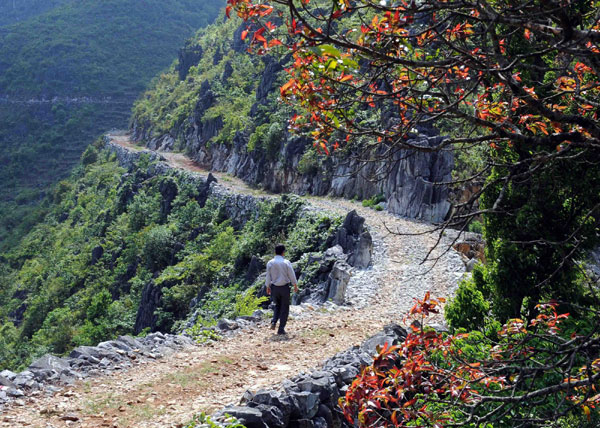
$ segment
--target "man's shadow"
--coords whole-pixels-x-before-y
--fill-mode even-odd
[[[268,336],[267,337],[265,341],[266,342],[286,342],[292,340],[295,336],[290,334],[281,335],[277,334],[273,334]]]

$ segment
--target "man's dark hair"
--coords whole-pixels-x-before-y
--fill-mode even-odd
[[[278,255],[283,255],[285,251],[285,246],[282,244],[277,244],[275,247],[275,254]]]

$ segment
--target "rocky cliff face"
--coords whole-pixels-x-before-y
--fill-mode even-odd
[[[299,165],[303,155],[310,144],[307,140],[286,135],[279,143],[279,150],[273,161],[264,153],[247,151],[248,137],[243,133],[238,133],[230,145],[207,144],[219,131],[222,123],[218,118],[210,122],[194,122],[185,132],[183,148],[201,165],[208,169],[229,173],[247,182],[273,192],[290,192],[299,194],[330,195],[347,198],[367,199],[381,193],[386,197],[388,211],[402,216],[434,222],[443,220],[449,211],[448,188],[438,183],[450,181],[453,164],[452,152],[420,153],[401,150],[385,161],[367,162],[347,157],[326,159],[326,168],[316,168],[300,173]],[[145,141],[148,147],[154,150],[173,150],[175,137],[171,134],[154,136],[137,123],[133,126],[134,138],[138,141]],[[411,143],[426,142],[431,145],[442,137],[417,135]]]
[[[389,212],[403,216],[435,222],[444,220],[450,208],[448,187],[435,183],[450,182],[454,162],[452,152],[418,153],[406,150],[390,150],[390,155],[384,155],[383,148],[367,155],[371,158],[365,161],[365,155],[349,150],[326,159],[317,156],[307,157],[307,150],[313,150],[311,141],[291,135],[286,131],[288,113],[284,113],[275,97],[287,58],[261,57],[256,76],[243,76],[247,80],[257,81],[253,85],[254,97],[247,118],[253,124],[235,133],[230,141],[215,143],[216,137],[226,130],[226,121],[222,115],[214,115],[214,108],[226,97],[223,93],[240,91],[230,79],[233,72],[232,62],[245,53],[246,45],[240,40],[241,26],[228,44],[230,59],[223,59],[222,72],[216,77],[182,82],[181,85],[196,84],[195,106],[185,119],[174,125],[168,132],[160,131],[152,119],[134,117],[132,131],[135,140],[143,142],[153,150],[173,150],[176,145],[205,168],[232,174],[247,182],[273,192],[290,192],[301,194],[324,195],[328,194],[349,198],[367,199],[379,194],[385,195]],[[207,62],[209,56],[204,61],[201,55],[209,55],[206,48],[204,54],[200,46],[188,45],[182,52],[177,70],[180,78],[184,78],[192,62]],[[421,127],[407,142],[417,145],[434,146],[441,138],[436,129]],[[262,124],[274,126],[280,131],[269,134],[268,148],[248,148],[252,138],[256,139],[258,129]],[[214,63],[214,55],[223,53],[219,48],[210,58],[210,64]],[[169,112],[177,107],[168,105]]]

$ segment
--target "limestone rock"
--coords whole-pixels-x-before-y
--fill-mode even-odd
[[[229,406],[226,407],[216,415],[217,418],[222,417],[225,415],[229,415],[235,417],[240,423],[248,428],[269,428],[267,424],[263,420],[263,413],[260,409],[256,408],[252,408],[243,406]]]
[[[332,300],[335,304],[342,305],[344,302],[346,289],[351,277],[350,266],[344,262],[337,261],[334,265],[329,277],[328,293],[327,298]]]
[[[319,405],[319,395],[315,393],[307,391],[300,392],[293,392],[290,394],[290,398],[293,404],[292,417],[296,419],[310,419],[315,416],[318,411]]]
[[[239,327],[238,323],[232,320],[226,319],[221,319],[217,324],[217,328],[222,331],[230,331],[238,329]]]
[[[16,388],[16,385],[13,383],[8,379],[2,376],[0,376],[0,386],[6,387],[9,388]]]
[[[180,80],[185,80],[190,68],[198,64],[202,58],[203,54],[202,46],[188,43],[184,48],[180,49],[177,67],[178,74]]]
[[[57,357],[49,354],[46,354],[33,362],[29,367],[30,370],[55,370],[59,372],[65,370],[70,370],[70,364],[66,359]]]
[[[399,326],[394,324],[391,324],[384,327],[384,331],[376,334],[368,339],[361,345],[361,349],[367,352],[371,355],[377,355],[377,348],[385,345],[386,343],[391,346],[398,343],[405,338],[407,334],[406,330]]]

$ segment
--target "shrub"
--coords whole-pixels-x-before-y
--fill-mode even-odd
[[[254,289],[249,289],[242,293],[239,293],[235,298],[233,310],[231,314],[231,318],[235,318],[241,316],[248,316],[252,315],[255,311],[261,308],[263,303],[269,300],[269,298],[265,296],[261,297],[256,297]]]
[[[98,158],[98,151],[93,145],[89,145],[84,152],[81,157],[81,161],[84,166],[86,166],[94,163],[97,162]]]
[[[284,137],[284,129],[280,122],[276,122],[272,123],[267,123],[257,126],[254,132],[250,137],[248,142],[247,149],[249,151],[263,150],[269,160],[274,160],[277,156],[282,141]]]
[[[151,196],[144,191],[140,191],[133,199],[128,208],[129,225],[132,230],[136,231],[140,230],[144,227],[158,221],[160,214],[160,195],[154,194],[156,195]]]
[[[167,225],[160,225],[153,228],[146,234],[143,247],[142,256],[146,266],[150,271],[154,271],[162,269],[172,263],[175,250],[175,238],[172,230]]]
[[[366,199],[362,201],[362,206],[365,207],[369,207],[377,210],[381,210],[384,208],[378,204],[382,203],[380,202],[385,202],[386,200],[385,196],[381,193],[376,195],[369,199]],[[380,209],[375,208],[379,205]]]
[[[319,169],[319,156],[317,152],[311,148],[308,148],[303,154],[299,161],[297,169],[299,173],[311,176],[317,173]]]
[[[207,329],[201,319],[192,327],[184,330],[184,333],[190,336],[196,343],[201,344],[205,344],[219,341],[223,337],[211,329]]]
[[[454,298],[449,301],[445,308],[445,317],[451,327],[456,329],[461,328],[472,330],[483,328],[485,318],[489,315],[490,309],[489,303],[475,284],[473,279],[469,278],[460,282],[459,287]]]
[[[247,428],[241,424],[234,418],[230,416],[226,418],[226,425],[216,423],[208,416],[204,413],[199,414],[201,415],[196,415],[184,428]]]
[[[483,226],[482,222],[477,220],[473,220],[470,224],[469,222],[468,231],[471,232],[481,234],[483,233]]]

